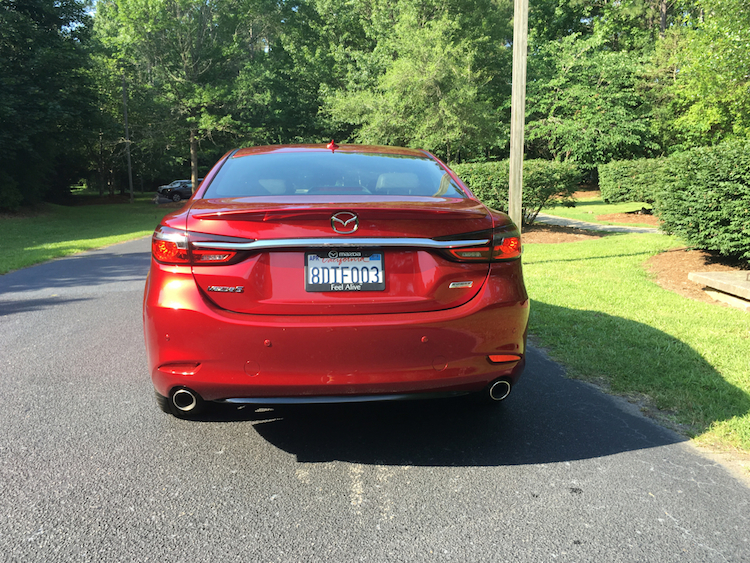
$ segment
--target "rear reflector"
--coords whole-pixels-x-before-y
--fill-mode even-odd
[[[492,363],[500,363],[515,362],[521,359],[518,355],[489,355],[488,358]]]
[[[164,373],[175,375],[191,376],[195,374],[200,367],[201,363],[171,363],[160,366],[158,370]]]

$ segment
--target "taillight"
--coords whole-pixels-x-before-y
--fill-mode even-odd
[[[481,262],[504,261],[516,259],[521,256],[521,241],[519,233],[516,227],[512,226],[503,226],[485,234],[490,244],[479,246],[471,246],[451,248],[446,251],[448,256],[454,260],[465,262]]]
[[[190,259],[188,249],[188,240],[186,232],[167,227],[159,226],[155,231],[152,237],[152,254],[155,259],[160,262],[172,264],[190,264]]]
[[[247,240],[199,233],[192,233],[160,225],[155,231],[152,240],[152,254],[155,260],[162,263],[180,265],[217,265],[233,263],[243,258],[245,253],[236,250],[216,248],[210,248],[206,243],[248,242]],[[202,247],[196,248],[193,243],[199,241]]]

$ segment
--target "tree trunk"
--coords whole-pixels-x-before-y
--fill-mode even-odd
[[[660,21],[660,29],[659,36],[663,39],[665,35],[667,24],[667,12],[668,4],[667,0],[661,0],[659,5]]]
[[[191,166],[191,170],[192,192],[195,193],[198,182],[198,150],[197,131],[191,128],[189,133],[190,135],[190,146]]]

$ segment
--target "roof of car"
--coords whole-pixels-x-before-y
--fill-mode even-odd
[[[257,154],[265,154],[277,152],[324,152],[333,150],[324,144],[301,144],[297,145],[277,145],[250,147],[238,149],[231,157],[239,157]],[[333,149],[336,152],[381,154],[390,154],[407,155],[420,157],[424,157],[429,154],[420,149],[373,145],[342,144]]]

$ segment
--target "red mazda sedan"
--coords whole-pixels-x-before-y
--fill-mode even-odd
[[[197,413],[206,401],[255,404],[369,401],[480,393],[489,400],[504,400],[523,370],[529,305],[522,276],[520,234],[506,214],[485,207],[445,164],[426,151],[378,146],[322,145],[256,147],[232,151],[219,160],[186,206],[166,216],[153,234],[151,267],[144,295],[144,325],[149,368],[161,408],[180,417]]]

